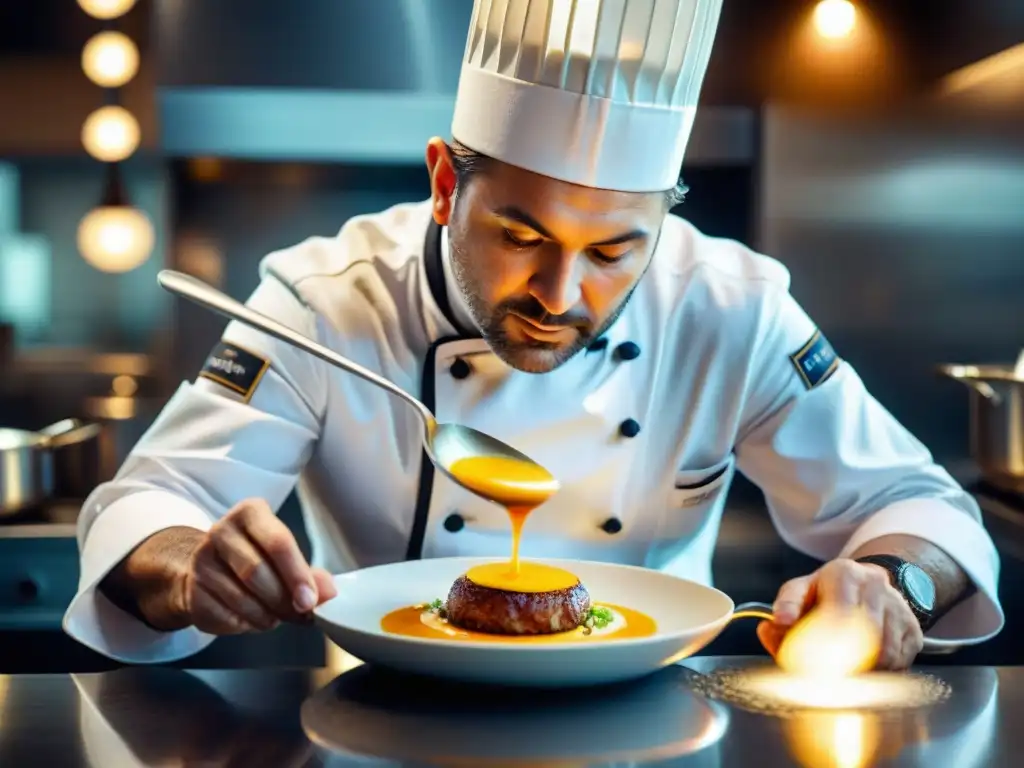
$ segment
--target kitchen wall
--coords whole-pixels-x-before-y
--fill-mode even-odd
[[[967,457],[967,397],[961,386],[936,376],[935,367],[944,362],[1012,363],[1024,343],[1024,305],[1019,296],[1024,280],[1024,135],[1019,122],[975,119],[967,113],[931,105],[871,116],[813,114],[775,106],[765,111],[758,245],[785,263],[792,271],[794,294],[885,406],[927,444],[941,461],[958,463]]]
[[[133,203],[149,216],[155,227],[156,244],[148,262],[127,274],[115,275],[98,271],[82,260],[75,241],[79,220],[98,204],[102,192],[103,168],[89,158],[59,157],[14,157],[0,162],[3,169],[0,185],[0,225],[0,258],[7,268],[0,272],[0,320],[15,323],[17,346],[93,347],[107,351],[148,351],[159,326],[168,319],[169,297],[156,285],[155,274],[163,265],[168,234],[166,229],[169,180],[162,162],[152,158],[139,158],[125,164],[125,185]]]
[[[111,435],[104,475],[108,475],[155,415],[153,404],[165,395],[160,378],[171,308],[170,297],[156,282],[156,272],[163,267],[169,240],[168,224],[169,180],[164,162],[152,155],[140,154],[125,164],[123,176],[127,193],[134,204],[147,214],[154,226],[155,244],[148,262],[125,274],[104,273],[92,267],[80,256],[76,241],[78,222],[99,202],[104,179],[102,166],[89,158],[64,155],[0,156],[0,325],[13,326],[14,352],[5,360],[0,377],[0,425],[34,429],[67,417],[104,418],[118,436]],[[137,388],[133,402],[134,417],[103,417],[104,403],[94,399],[110,396],[113,377],[121,372],[134,376]]]

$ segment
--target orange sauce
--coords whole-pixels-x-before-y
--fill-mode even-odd
[[[626,623],[615,630],[603,633],[596,631],[591,634],[585,634],[582,628],[559,633],[523,636],[490,634],[463,629],[441,620],[426,624],[423,619],[426,608],[422,606],[410,606],[397,609],[385,615],[381,622],[381,628],[388,633],[414,637],[460,641],[523,644],[579,642],[598,642],[651,636],[657,631],[656,622],[644,613],[616,605],[600,604],[620,614]]]
[[[459,459],[448,470],[466,488],[506,508],[512,528],[512,555],[510,561],[487,563],[468,569],[466,577],[479,586],[509,591],[532,593],[555,591],[572,588],[579,583],[579,578],[569,571],[540,563],[520,562],[519,547],[523,527],[529,514],[558,491],[560,485],[551,474],[537,465],[507,457],[478,456]],[[521,644],[579,642],[595,642],[652,636],[657,628],[655,621],[645,614],[628,608],[604,604],[617,614],[617,624],[589,632],[582,626],[566,632],[541,635],[517,636],[482,633],[456,627],[423,606],[408,606],[391,611],[381,619],[381,628],[388,633],[422,638]]]
[[[494,589],[527,593],[549,592],[572,588],[579,583],[579,578],[574,574],[566,570],[545,564],[526,561],[521,563],[517,571],[507,562],[498,561],[472,567],[466,572],[466,577],[477,585]]]
[[[478,456],[457,460],[450,468],[451,473],[467,488],[505,507],[510,519],[512,531],[512,554],[510,562],[487,564],[470,569],[466,577],[481,586],[512,591],[531,592],[555,591],[575,586],[579,578],[565,570],[533,563],[520,563],[519,552],[522,530],[528,515],[536,508],[548,500],[560,487],[556,479],[543,467],[509,457]]]
[[[522,508],[524,517],[531,510],[547,501],[559,488],[559,483],[549,472],[539,465],[509,457],[493,456],[474,456],[456,460],[448,470],[456,479],[470,490],[507,508]]]

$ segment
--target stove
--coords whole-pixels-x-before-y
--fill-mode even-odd
[[[76,591],[79,574],[79,557],[76,538],[76,522],[81,506],[78,500],[54,501],[0,520],[0,631],[23,630],[59,631],[63,612]]]
[[[48,501],[23,510],[16,514],[0,517],[0,531],[23,526],[57,525],[62,526],[75,525],[82,505],[83,500],[77,499],[59,499]]]

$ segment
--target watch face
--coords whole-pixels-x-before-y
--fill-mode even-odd
[[[919,566],[908,564],[901,570],[900,579],[908,596],[926,612],[933,611],[935,602],[935,588],[931,579]]]

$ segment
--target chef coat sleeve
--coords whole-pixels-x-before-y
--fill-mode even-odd
[[[977,502],[935,462],[927,449],[870,394],[852,365],[840,359],[831,367],[832,348],[788,291],[778,288],[765,299],[747,379],[747,396],[736,447],[737,467],[763,490],[773,522],[787,544],[822,561],[849,556],[866,542],[885,535],[902,534],[922,538],[940,547],[959,564],[978,590],[948,613],[926,635],[926,650],[936,650],[938,645],[979,643],[999,633],[1005,620],[997,595],[999,556],[983,524]]]
[[[85,502],[77,524],[81,571],[78,591],[65,613],[63,627],[68,634],[96,652],[126,663],[162,663],[190,656],[208,645],[214,638],[193,628],[168,633],[156,631],[115,606],[97,587],[107,573],[145,539],[163,529],[183,525],[205,531],[237,502],[249,498],[263,498],[276,511],[290,493],[319,436],[326,399],[326,373],[320,360],[240,323],[228,324],[216,351],[220,360],[235,358],[248,370],[242,375],[234,368],[233,388],[219,382],[221,371],[207,363],[203,371],[214,373],[182,384],[131,452],[113,480],[98,486]],[[246,305],[314,339],[319,338],[317,316],[286,284],[268,272]],[[261,372],[247,395],[242,393],[255,373]]]

